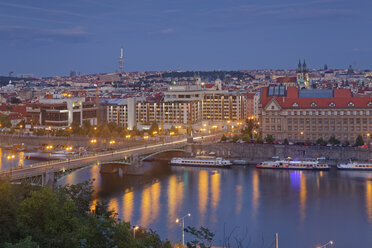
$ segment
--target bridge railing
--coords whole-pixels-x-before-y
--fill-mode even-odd
[[[87,154],[65,159],[42,162],[32,164],[28,167],[32,168],[36,168],[49,166],[52,167],[53,165],[57,165],[64,162],[75,162],[81,160],[85,158],[97,158],[97,156],[102,156],[106,155],[122,153],[127,151],[129,150],[145,148],[148,146],[146,145],[139,145],[141,146],[129,147],[118,150],[108,151],[91,154]],[[15,168],[11,168],[5,169],[0,171],[0,175],[12,173],[12,172],[24,170],[28,168],[21,167],[17,167]],[[154,144],[150,144],[153,145],[160,145],[171,146],[176,144],[171,144],[163,142],[157,142]],[[174,140],[174,139],[171,141],[178,141],[183,139],[183,137],[178,138]],[[155,147],[149,150],[156,149],[159,147]],[[73,166],[74,167],[73,165],[69,165],[69,167]]]

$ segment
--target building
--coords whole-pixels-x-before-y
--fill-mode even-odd
[[[307,68],[305,60],[304,61],[302,65],[300,60],[299,62],[297,72],[297,82],[298,86],[300,89],[305,88],[309,88],[310,86],[309,76],[309,72]]]
[[[41,99],[38,103],[34,103],[28,104],[26,108],[27,116],[27,124],[31,124],[32,127],[36,127],[65,128],[69,127],[73,122],[79,123],[79,125],[82,125],[84,121],[88,121],[92,125],[97,125],[97,108],[95,102],[86,102],[84,98],[66,98],[59,96],[54,96],[54,98],[47,98]]]
[[[140,129],[144,126],[150,125],[155,122],[167,129],[173,126],[186,126],[191,125],[197,129],[204,120],[212,123],[224,121],[240,121],[247,118],[246,95],[238,93],[232,93],[225,90],[219,90],[214,87],[208,88],[202,84],[194,85],[173,85],[168,87],[168,91],[164,92],[163,97],[142,98],[134,98],[109,100],[106,106],[107,122],[114,122],[121,126],[131,129],[135,126]]]
[[[259,106],[259,115],[263,137],[271,134],[277,140],[283,141],[285,139],[296,142],[299,141],[310,141],[315,142],[318,138],[322,138],[327,141],[331,136],[335,136],[339,141],[347,141],[354,143],[358,135],[362,135],[365,140],[370,138],[370,133],[372,133],[372,96],[367,96],[361,97],[353,96],[349,89],[319,90],[300,90],[296,87],[274,86],[269,87],[263,87],[261,91],[261,100]]]

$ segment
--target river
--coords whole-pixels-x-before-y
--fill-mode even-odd
[[[145,166],[150,166],[155,169],[145,176],[101,175],[97,165],[75,172],[60,180],[60,184],[71,184],[94,178],[95,200],[106,200],[110,209],[115,211],[121,220],[130,221],[132,225],[138,225],[156,230],[163,239],[167,238],[173,242],[177,242],[182,238],[181,226],[174,220],[191,212],[191,217],[185,218],[185,226],[206,227],[216,234],[214,244],[220,246],[227,240],[236,247],[236,239],[241,240],[245,247],[274,247],[274,233],[279,232],[279,247],[294,248],[315,247],[332,239],[335,243],[334,247],[372,247],[372,172],[338,171],[334,169],[325,172],[311,171],[261,170],[252,167],[234,167],[230,169],[204,169],[185,167],[171,167],[165,162],[146,162]],[[186,234],[185,239],[190,241],[190,237]]]

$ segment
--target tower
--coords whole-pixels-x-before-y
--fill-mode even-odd
[[[123,75],[124,71],[124,64],[123,51],[123,47],[121,47],[121,51],[119,59],[119,69],[120,73],[122,73]]]
[[[305,60],[304,59],[303,65],[300,60],[298,65],[297,72],[297,83],[299,88],[309,88],[310,86],[309,78],[309,74]]]

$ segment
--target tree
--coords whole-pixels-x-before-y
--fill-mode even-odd
[[[9,116],[0,114],[0,129],[1,127],[9,128],[13,125],[11,125],[11,121],[9,117]]]
[[[155,122],[152,122],[152,123],[149,130],[149,134],[151,135],[155,132],[158,132],[159,131],[159,127],[157,122],[153,121]]]
[[[220,141],[223,142],[224,142],[228,139],[227,138],[223,133],[223,136],[222,136]]]
[[[333,145],[340,144],[340,141],[337,139],[336,138],[333,134],[329,139],[328,142],[329,143]]]
[[[327,142],[323,140],[325,139],[321,138],[323,137],[319,138],[318,138],[316,142],[317,144],[323,146],[327,145]]]
[[[275,141],[274,137],[270,134],[269,134],[265,137],[265,141],[268,143],[273,143]]]
[[[190,235],[194,236],[195,239],[193,241],[189,242],[187,242],[187,247],[190,248],[194,248],[198,247],[203,248],[207,248],[211,247],[215,234],[213,233],[207,228],[201,226],[198,230],[194,227],[187,226],[184,230],[185,232],[190,234]]]
[[[362,136],[361,135],[357,135],[359,136],[356,138],[355,146],[363,146],[364,145],[364,141]]]
[[[289,142],[287,138],[285,138],[283,142],[284,145],[289,145]]]
[[[16,97],[12,97],[10,100],[10,103],[13,104],[20,104],[21,102],[21,100],[20,99]]]
[[[31,236],[27,236],[26,238],[14,244],[9,243],[5,243],[5,248],[39,248],[39,245],[35,242],[32,241],[32,237]]]

